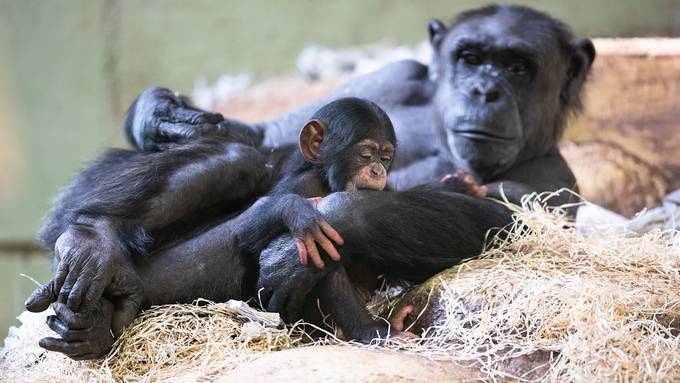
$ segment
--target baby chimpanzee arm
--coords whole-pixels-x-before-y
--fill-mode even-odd
[[[314,243],[319,243],[333,261],[338,261],[340,257],[331,240],[337,244],[341,245],[343,241],[339,234],[330,226],[309,200],[295,194],[284,194],[282,195],[274,195],[261,198],[252,206],[237,218],[240,222],[238,233],[239,245],[242,250],[252,255],[256,256],[277,236],[288,230],[294,238],[302,264],[307,265],[307,256],[309,256],[318,268],[323,268],[325,265]]]

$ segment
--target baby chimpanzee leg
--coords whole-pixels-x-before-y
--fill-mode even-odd
[[[400,335],[399,331],[391,330],[387,321],[373,319],[366,309],[365,305],[349,277],[344,266],[340,266],[326,276],[318,285],[318,297],[322,306],[340,326],[346,339],[350,339],[369,344],[373,339],[383,339],[389,336]]]

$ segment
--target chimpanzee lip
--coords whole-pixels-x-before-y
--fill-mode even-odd
[[[478,130],[453,130],[453,133],[459,136],[473,140],[482,141],[491,141],[506,142],[513,141],[514,138],[505,137],[490,133],[486,131]]]

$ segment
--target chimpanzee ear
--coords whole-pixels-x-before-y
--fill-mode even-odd
[[[428,24],[428,28],[432,50],[432,58],[428,70],[428,76],[431,81],[436,82],[440,74],[441,65],[439,55],[439,49],[444,38],[446,36],[447,30],[446,26],[440,21],[436,19],[431,19]]]
[[[431,19],[428,25],[428,29],[430,40],[433,50],[437,51],[439,48],[447,32],[447,28],[440,20],[436,19]]]
[[[596,55],[595,49],[591,40],[581,38],[577,38],[571,43],[572,55],[567,75],[567,82],[563,89],[563,97],[565,102],[570,103],[577,102],[581,91]]]
[[[319,149],[326,132],[326,127],[324,123],[316,119],[312,119],[306,123],[300,131],[299,140],[299,148],[305,160],[313,164],[321,164],[322,162],[320,155]]]

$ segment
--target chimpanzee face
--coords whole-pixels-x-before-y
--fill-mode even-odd
[[[309,163],[315,165],[326,181],[331,191],[382,190],[386,186],[388,170],[392,164],[396,148],[396,138],[392,124],[386,113],[375,104],[367,100],[355,98],[342,98],[325,105],[305,125],[300,132],[299,147],[304,159]]]
[[[390,142],[386,142],[380,143],[372,139],[365,139],[355,144],[351,149],[351,153],[346,154],[352,159],[353,165],[347,164],[350,169],[351,178],[346,182],[345,191],[368,190],[382,190],[386,186],[387,180],[387,173],[392,163],[394,155],[394,145]]]
[[[581,86],[594,57],[594,49],[589,40],[573,38],[566,27],[545,15],[519,7],[498,6],[486,8],[459,18],[450,29],[434,19],[430,24],[430,34],[434,50],[432,79],[437,82],[437,93],[435,97],[435,118],[439,125],[443,140],[448,146],[456,167],[475,173],[484,180],[492,179],[518,162],[542,155],[552,149],[563,128],[566,116],[571,108],[578,105]]]

